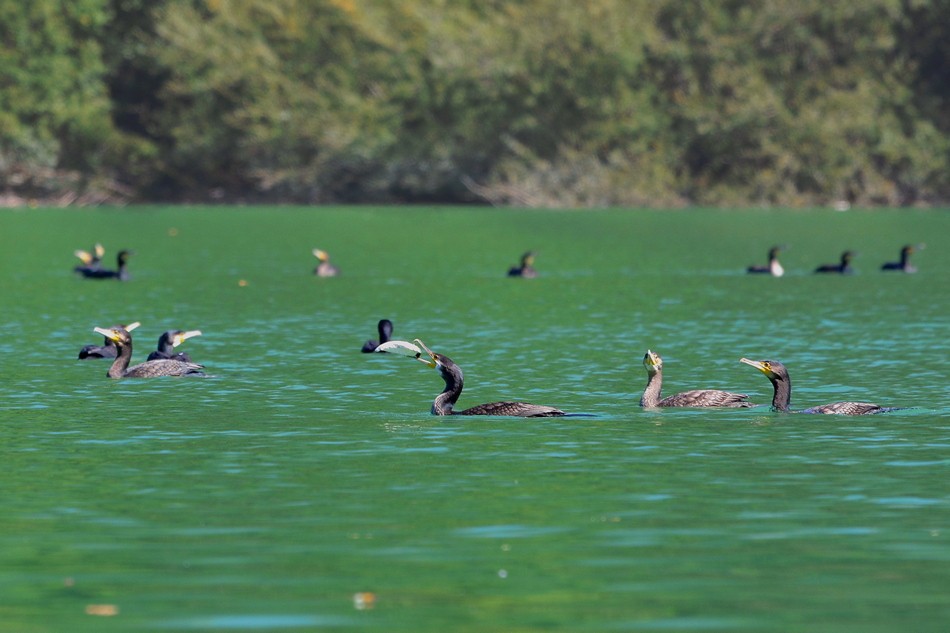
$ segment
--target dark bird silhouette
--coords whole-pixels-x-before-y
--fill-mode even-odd
[[[318,259],[319,263],[314,270],[314,275],[321,277],[330,277],[337,276],[340,272],[338,268],[330,262],[330,258],[328,253],[318,248],[312,250],[314,256]]]
[[[82,360],[89,359],[99,359],[103,358],[112,359],[117,356],[117,349],[113,341],[108,337],[104,337],[104,341],[103,345],[96,345],[92,344],[84,346],[79,352],[78,359]],[[127,325],[114,326],[123,328],[127,331],[130,332],[140,326],[140,322],[134,322]]]
[[[129,277],[127,270],[127,258],[134,253],[128,250],[121,250],[117,255],[117,270],[111,270],[99,268],[91,269],[84,268],[77,270],[84,278],[91,279],[116,279],[120,281],[127,281]]]
[[[367,340],[363,345],[361,351],[363,353],[373,353],[379,345],[388,342],[391,338],[393,330],[393,325],[391,321],[387,319],[383,319],[378,322],[377,328],[378,332],[379,340]]]
[[[791,385],[788,371],[782,363],[772,360],[756,361],[741,357],[740,362],[754,367],[763,373],[772,383],[774,391],[771,408],[776,411],[785,412],[790,412]],[[872,403],[843,401],[813,407],[799,411],[796,413],[815,414],[861,415],[880,413],[899,409],[883,407]]]
[[[851,265],[851,261],[855,254],[854,252],[849,250],[842,253],[839,264],[826,264],[818,266],[814,272],[819,273],[853,274],[854,270]]]
[[[102,328],[96,327],[94,331],[110,339],[117,348],[117,355],[107,374],[109,378],[117,379],[122,378],[146,378],[166,376],[202,375],[203,366],[199,364],[170,359],[153,360],[129,367],[132,355],[132,338],[128,331],[122,327]]]
[[[883,264],[881,268],[882,271],[898,271],[906,273],[916,273],[918,269],[910,263],[910,257],[916,250],[913,245],[906,245],[901,249],[899,262],[888,262]],[[923,248],[922,244],[919,248]]]
[[[778,253],[784,249],[784,247],[778,246],[773,246],[768,253],[768,264],[764,266],[756,265],[752,265],[747,268],[747,273],[754,274],[769,274],[775,277],[781,277],[784,273],[784,269],[778,260]]]
[[[680,393],[661,399],[663,361],[659,355],[648,349],[644,356],[643,363],[648,375],[648,381],[640,401],[640,407],[752,407],[757,405],[748,401],[749,395],[719,390],[693,390]]]
[[[522,255],[519,265],[510,268],[507,274],[510,277],[534,278],[538,276],[536,269],[533,266],[536,253],[529,251]]]
[[[163,359],[172,359],[187,362],[191,362],[191,358],[186,352],[180,352],[176,353],[174,349],[183,342],[188,339],[202,334],[200,330],[187,331],[175,330],[165,332],[159,337],[156,350],[150,353],[147,359],[149,361]]]

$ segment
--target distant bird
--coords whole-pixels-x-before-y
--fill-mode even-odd
[[[114,343],[109,337],[105,337],[103,345],[87,345],[82,348],[78,355],[78,359],[82,360],[89,359],[99,359],[104,358],[111,359],[116,357],[117,353],[117,349]],[[127,325],[113,326],[116,327],[121,327],[130,332],[140,326],[140,322],[134,322]]]
[[[906,245],[901,249],[900,256],[900,260],[897,262],[888,262],[883,264],[881,268],[882,271],[900,271],[906,273],[913,273],[917,272],[917,268],[910,263],[910,255],[915,252],[915,247],[912,245]],[[924,245],[921,245],[917,248],[922,249]]]
[[[74,255],[80,259],[81,264],[76,266],[74,269],[75,272],[81,273],[85,270],[91,271],[100,269],[101,259],[104,254],[104,248],[100,243],[96,243],[93,248],[92,252],[81,250],[75,250]]]
[[[340,272],[338,268],[330,262],[330,258],[327,252],[317,248],[314,248],[312,252],[314,256],[318,259],[319,263],[314,270],[314,275],[321,277],[330,277],[337,276]]]
[[[640,407],[752,407],[757,405],[748,401],[749,395],[713,389],[701,390],[693,390],[680,393],[661,399],[663,361],[659,355],[648,349],[644,356],[643,363],[648,375],[648,382],[640,401]]]
[[[379,340],[367,340],[363,345],[361,349],[361,353],[373,353],[379,345],[388,342],[391,338],[393,330],[393,325],[391,321],[387,319],[383,319],[378,322],[377,328],[378,332]]]
[[[120,281],[127,281],[129,277],[127,270],[127,258],[134,253],[128,250],[121,250],[117,255],[117,270],[110,270],[99,268],[91,269],[85,268],[76,270],[84,277],[88,279],[116,279]]]
[[[768,253],[768,264],[764,266],[752,265],[747,268],[747,273],[754,274],[769,274],[775,277],[781,277],[784,273],[784,269],[778,260],[778,253],[784,249],[784,247],[778,246],[773,246]]]
[[[774,390],[772,404],[772,410],[783,412],[790,412],[791,385],[788,371],[782,363],[772,360],[766,360],[756,361],[741,357],[740,362],[754,367],[763,373],[771,382]],[[886,408],[872,403],[844,401],[832,403],[809,408],[797,412],[807,414],[823,414],[860,415],[881,413],[898,409],[896,408]]]
[[[163,359],[173,359],[186,362],[191,362],[191,358],[186,352],[180,352],[176,353],[173,349],[188,339],[202,334],[200,330],[187,331],[175,330],[165,332],[159,337],[156,350],[150,353],[147,359],[149,361]]]
[[[817,267],[814,272],[820,273],[852,274],[854,270],[851,265],[851,261],[855,255],[854,252],[849,250],[842,253],[839,264],[825,264]]]
[[[523,254],[520,260],[520,264],[509,269],[507,276],[511,277],[534,278],[539,275],[533,265],[536,253],[530,251]]]
[[[203,366],[199,364],[170,359],[153,360],[129,367],[132,354],[132,338],[128,331],[122,327],[102,328],[97,327],[93,330],[113,341],[118,351],[117,356],[106,375],[112,379],[127,378],[146,378],[166,376],[202,375]]]

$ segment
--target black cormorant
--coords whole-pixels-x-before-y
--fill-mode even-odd
[[[788,371],[782,363],[772,360],[756,361],[741,357],[740,362],[754,367],[763,373],[772,383],[774,390],[772,405],[773,410],[783,412],[790,412],[791,385]],[[886,408],[873,403],[857,402],[836,402],[806,409],[797,412],[808,414],[826,414],[857,415],[872,414],[895,410],[895,408]]]
[[[116,279],[120,281],[125,281],[129,278],[127,270],[127,258],[134,253],[128,250],[121,250],[117,255],[117,270],[109,270],[100,268],[92,269],[83,268],[78,270],[85,278],[94,279]]]
[[[881,268],[882,271],[900,271],[906,273],[913,273],[917,272],[917,268],[910,263],[910,255],[915,252],[916,248],[912,245],[906,245],[901,249],[900,256],[900,260],[897,262],[888,262],[883,264]]]
[[[536,253],[529,251],[522,255],[519,266],[511,267],[507,274],[510,277],[535,278],[538,274],[533,265]]]
[[[842,253],[839,264],[825,264],[817,267],[814,272],[819,273],[853,274],[854,270],[851,265],[851,261],[855,254],[854,252],[849,250]]]
[[[391,321],[387,319],[383,319],[378,322],[377,330],[378,329],[379,340],[367,340],[362,347],[361,352],[366,353],[373,353],[379,345],[388,342],[391,338],[393,330],[393,325]]]
[[[203,375],[203,365],[171,359],[152,360],[130,367],[129,366],[132,354],[132,338],[126,329],[120,327],[104,328],[97,327],[93,330],[113,341],[118,350],[118,355],[109,370],[107,376],[114,379],[125,378],[146,378],[166,376]]]
[[[330,262],[329,253],[318,248],[312,250],[314,256],[318,259],[319,263],[314,270],[314,275],[321,277],[330,277],[337,276],[340,272],[338,268]]]
[[[173,349],[188,339],[202,334],[200,330],[186,331],[174,330],[165,332],[159,337],[156,350],[150,353],[147,359],[149,361],[163,359],[172,359],[187,362],[191,362],[190,356],[184,352],[175,352]]]
[[[659,355],[648,349],[644,356],[643,363],[648,375],[648,381],[640,401],[640,407],[752,407],[757,405],[748,401],[749,395],[719,390],[693,390],[680,393],[661,399],[663,361]]]
[[[754,274],[769,274],[775,277],[781,277],[784,273],[784,269],[778,260],[778,253],[785,249],[780,246],[773,246],[768,253],[768,265],[762,266],[752,265],[747,268],[747,273]]]
[[[92,344],[84,346],[79,352],[78,359],[99,359],[104,358],[111,359],[116,357],[117,353],[117,349],[114,343],[109,337],[105,337],[103,345],[94,345]],[[116,326],[121,327],[130,332],[140,326],[140,322],[134,322],[127,325]]]

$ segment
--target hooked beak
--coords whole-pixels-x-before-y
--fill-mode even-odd
[[[172,346],[176,347],[188,339],[197,336],[199,336],[203,333],[199,330],[189,331],[181,332],[173,337]]]
[[[428,359],[424,358],[421,354],[416,356],[416,360],[417,360],[425,364],[431,368],[437,368],[438,363],[433,352],[419,339],[414,339],[414,343],[418,345],[430,358]]]
[[[644,357],[643,364],[649,368],[654,368],[661,363],[660,359],[657,354],[648,349]]]
[[[767,376],[771,375],[771,371],[761,362],[748,359],[744,357],[740,359],[740,362],[751,366],[757,369]]]
[[[118,341],[120,337],[119,338],[118,334],[115,329],[109,328],[105,328],[95,327],[93,331],[113,341]]]

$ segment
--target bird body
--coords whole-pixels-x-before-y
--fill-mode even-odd
[[[539,276],[533,264],[536,254],[529,251],[522,255],[519,265],[510,268],[507,274],[510,277],[533,278]]]
[[[748,401],[749,395],[726,391],[709,389],[705,390],[692,390],[680,393],[661,399],[662,379],[662,357],[648,349],[642,361],[648,375],[648,382],[640,401],[640,406],[645,408],[654,407],[747,407],[758,406]]]
[[[129,277],[127,270],[127,260],[133,251],[123,250],[117,254],[117,269],[113,270],[103,269],[99,267],[93,268],[83,268],[75,270],[85,278],[90,279],[115,279],[121,281],[127,281]]]
[[[882,265],[881,270],[884,271],[898,271],[906,273],[916,273],[918,269],[910,263],[910,256],[915,250],[914,245],[907,245],[902,248],[900,255],[900,260],[896,262],[888,262]]]
[[[129,367],[132,354],[132,338],[128,331],[124,328],[116,326],[111,328],[95,328],[94,331],[112,340],[117,349],[117,355],[107,374],[109,378],[117,379],[122,378],[146,378],[166,376],[202,375],[203,366],[199,364],[170,359],[153,360]]]
[[[379,340],[367,340],[363,345],[361,349],[361,353],[373,353],[378,346],[391,340],[393,329],[393,325],[391,321],[387,319],[383,319],[378,322],[377,328],[378,332]]]
[[[784,275],[784,269],[778,260],[778,254],[783,248],[775,245],[769,250],[768,257],[768,264],[764,266],[760,266],[752,265],[747,268],[747,273],[754,274],[769,274],[775,277],[780,277]]]
[[[774,388],[772,410],[783,412],[790,412],[791,383],[787,369],[781,362],[770,360],[754,361],[743,357],[740,362],[754,367],[767,376]],[[798,411],[798,413],[815,414],[862,415],[880,413],[893,410],[893,408],[882,407],[874,403],[841,401],[818,406]]]
[[[839,264],[826,264],[818,266],[814,272],[819,273],[848,274],[852,274],[854,270],[850,263],[854,256],[854,251],[846,251],[842,253]]]
[[[312,251],[314,256],[318,259],[319,263],[314,270],[314,275],[321,277],[330,277],[337,276],[340,272],[338,267],[330,263],[330,258],[327,252],[317,248]]]
[[[174,349],[186,340],[193,337],[202,335],[200,330],[187,331],[175,330],[171,330],[165,332],[159,337],[156,350],[150,353],[146,360],[151,361],[165,359],[172,359],[187,362],[191,362],[190,356],[184,352],[175,353]]]

